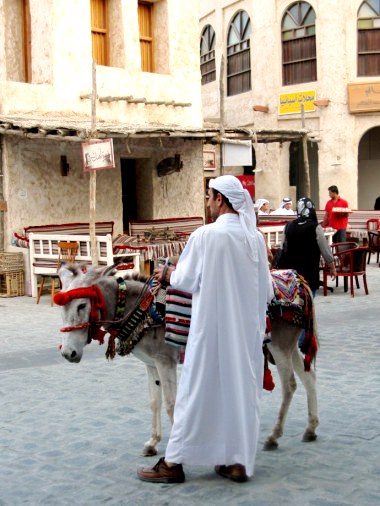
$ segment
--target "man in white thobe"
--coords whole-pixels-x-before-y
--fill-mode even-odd
[[[260,399],[263,387],[263,362],[262,343],[265,332],[267,303],[273,296],[264,238],[256,229],[255,215],[251,198],[238,179],[233,176],[222,176],[210,181],[207,206],[215,222],[199,228],[191,236],[179,260],[176,270],[167,272],[166,279],[176,289],[192,293],[192,314],[190,330],[174,412],[174,421],[165,455],[153,468],[138,469],[138,477],[144,481],[161,482],[183,482],[185,478],[181,464],[198,465],[214,465],[217,473],[240,483],[253,475],[259,430]],[[163,267],[158,267],[155,272],[162,279]]]
[[[290,215],[295,216],[296,214],[292,209],[292,201],[289,197],[284,197],[281,204],[279,208],[270,213],[272,215]]]

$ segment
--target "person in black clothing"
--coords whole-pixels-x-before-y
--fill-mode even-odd
[[[297,205],[297,219],[288,223],[285,227],[283,234],[282,252],[278,262],[278,268],[282,268],[293,269],[303,276],[309,284],[314,296],[319,285],[320,256],[322,256],[330,271],[331,278],[335,280],[336,272],[331,249],[324,235],[323,229],[318,222],[313,202],[307,197],[298,200]]]
[[[376,198],[374,206],[374,210],[380,210],[380,196]]]

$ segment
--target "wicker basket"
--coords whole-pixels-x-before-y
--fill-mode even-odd
[[[22,296],[25,294],[24,281],[24,271],[18,271],[16,272],[10,272],[0,273],[0,297],[9,297]]]
[[[14,253],[0,252],[0,273],[8,272],[12,272],[19,271],[24,269],[24,260],[22,252],[18,253]]]

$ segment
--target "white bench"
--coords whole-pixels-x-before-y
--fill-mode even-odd
[[[266,226],[259,225],[259,230],[264,234],[268,247],[270,248],[274,246],[281,245],[282,233],[286,225]]]
[[[32,297],[37,297],[37,287],[38,275],[44,275],[55,274],[57,271],[58,249],[58,241],[70,241],[79,243],[79,248],[75,263],[92,265],[90,235],[67,235],[43,233],[38,234],[34,233],[29,233],[29,258],[31,277],[31,293]],[[96,236],[98,259],[98,265],[111,266],[119,259],[126,257],[132,257],[134,266],[132,272],[140,272],[140,253],[135,251],[131,251],[114,254],[111,234],[103,236]]]

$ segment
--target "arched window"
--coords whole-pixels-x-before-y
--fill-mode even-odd
[[[202,85],[213,81],[216,79],[215,60],[215,32],[211,25],[206,25],[202,32],[200,44],[200,62],[202,81]]]
[[[358,19],[357,23],[358,29],[358,76],[369,76],[380,75],[380,0],[366,0],[360,5],[358,12]]]
[[[283,85],[293,84],[313,81],[317,80],[316,38],[315,35],[315,12],[308,2],[294,2],[287,10],[284,15],[282,22],[282,57],[283,79]]]
[[[250,45],[251,25],[249,15],[244,11],[239,11],[234,17],[231,22],[228,30],[227,43],[227,95],[230,96],[251,90],[251,74],[250,51]]]

